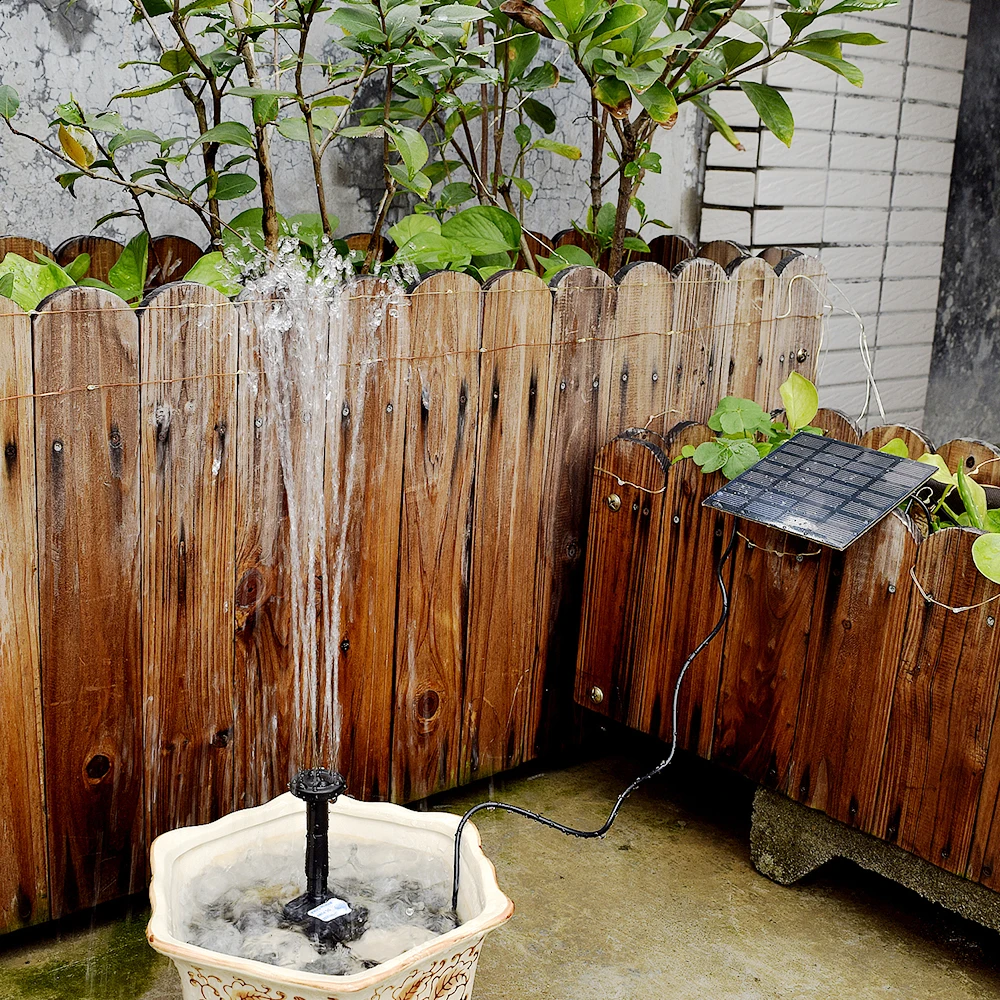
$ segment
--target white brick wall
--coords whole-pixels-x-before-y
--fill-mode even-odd
[[[821,401],[856,416],[864,402],[866,377],[859,350],[857,322],[843,311],[846,299],[864,318],[879,389],[890,421],[921,423],[933,337],[955,132],[962,87],[969,0],[901,0],[896,7],[843,17],[836,26],[871,31],[887,41],[884,46],[849,49],[844,55],[866,72],[863,91],[809,61],[790,57],[766,71],[766,82],[783,89],[798,123],[791,150],[762,129],[739,91],[719,95],[715,105],[729,113],[748,152],[739,153],[714,134],[708,150],[701,240],[728,238],[758,247],[774,244],[798,246],[823,258],[838,289],[830,293],[838,310],[828,322],[820,371]],[[779,15],[786,5],[779,0],[752,0],[746,6],[771,25],[776,39],[785,29]]]

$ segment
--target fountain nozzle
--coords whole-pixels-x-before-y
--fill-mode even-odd
[[[365,907],[351,905],[330,892],[328,885],[329,869],[329,846],[328,842],[329,804],[346,791],[346,781],[339,773],[323,768],[301,770],[290,782],[290,791],[307,804],[307,821],[305,858],[306,892],[285,904],[282,912],[288,921],[303,925],[311,938],[332,943],[356,940],[366,929],[368,911]]]

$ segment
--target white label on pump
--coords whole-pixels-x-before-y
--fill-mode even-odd
[[[338,898],[334,897],[308,911],[307,916],[328,922],[351,912],[351,908],[348,903]]]

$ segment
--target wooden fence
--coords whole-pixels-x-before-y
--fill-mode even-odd
[[[257,343],[247,311],[201,285],[169,284],[152,292],[137,312],[101,289],[71,288],[53,294],[30,316],[0,299],[0,757],[0,930],[45,920],[143,887],[149,841],[164,829],[208,820],[282,792],[312,737],[295,711],[291,680],[288,527],[268,393],[256,390]],[[613,280],[595,269],[573,268],[548,287],[528,272],[504,272],[482,287],[467,275],[440,272],[421,280],[381,322],[379,363],[373,366],[369,325],[360,321],[381,289],[371,278],[353,284],[342,318],[350,340],[343,401],[365,380],[363,499],[353,526],[336,664],[343,707],[343,731],[321,718],[320,753],[347,773],[353,795],[411,800],[517,765],[572,735],[573,689],[591,474],[595,451],[623,428],[706,418],[719,396],[740,391],[775,406],[778,386],[792,369],[813,375],[824,309],[824,270],[812,258],[768,252],[778,266],[718,244],[731,261],[727,270],[705,257],[684,260],[671,272],[651,261],[632,265]],[[325,490],[333,498],[354,416],[333,399],[327,424]]]
[[[971,558],[972,529],[951,528],[923,537],[920,523],[894,512],[842,554],[754,524],[741,521],[735,554],[725,573],[732,604],[726,630],[692,667],[680,700],[679,744],[853,826],[909,850],[934,864],[1000,891],[1000,726],[994,722],[1000,703],[1000,588],[978,573]],[[732,518],[699,505],[722,481],[717,473],[706,477],[690,462],[668,465],[683,445],[708,439],[713,434],[703,424],[687,424],[665,434],[620,435],[598,454],[594,467],[587,577],[576,696],[580,703],[665,740],[671,737],[671,700],[680,665],[721,614],[721,598],[713,570],[732,529]],[[896,436],[906,440],[913,458],[935,448],[919,431],[900,426],[876,427],[862,437],[843,415],[822,410],[817,422],[836,438],[878,448]],[[955,440],[937,449],[952,468],[979,469],[983,484],[1000,484],[1000,449],[978,441]],[[602,501],[613,492],[623,501],[617,512]]]

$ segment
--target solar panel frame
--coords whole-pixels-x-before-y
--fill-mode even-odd
[[[933,466],[850,443],[802,431],[704,500],[702,505],[769,526],[842,552],[930,479],[935,470]]]

